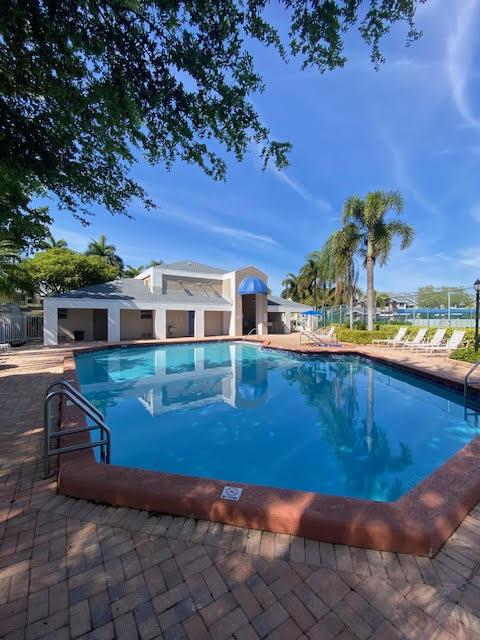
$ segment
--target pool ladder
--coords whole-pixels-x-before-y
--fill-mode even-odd
[[[250,335],[257,332],[257,328],[254,327],[242,338],[242,342],[245,342]]]
[[[111,431],[105,424],[103,414],[74,387],[66,381],[61,380],[53,383],[47,388],[44,404],[44,477],[51,476],[50,460],[51,456],[97,447],[100,448],[100,461],[109,465],[111,450]],[[52,431],[52,400],[61,395],[81,410],[84,415],[93,421],[94,425],[85,426],[62,430]],[[100,429],[100,440],[92,441],[66,446],[58,446],[58,439],[68,435],[92,431]],[[57,438],[57,446],[52,446],[52,438]]]
[[[473,412],[468,412],[468,381],[470,377],[480,365],[480,360],[478,360],[468,371],[464,378],[464,402],[465,418],[468,422],[468,417],[473,415],[475,418],[475,428],[478,429],[478,420],[479,412],[474,410]]]

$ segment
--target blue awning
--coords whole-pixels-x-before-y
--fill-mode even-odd
[[[303,312],[299,315],[316,316],[323,316],[323,311],[315,310],[309,310],[305,312]]]
[[[260,294],[267,294],[268,290],[267,285],[260,278],[249,276],[242,280],[239,287],[239,295]]]

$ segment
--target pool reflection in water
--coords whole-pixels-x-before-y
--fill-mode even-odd
[[[217,342],[141,348],[121,348],[81,354],[76,357],[77,371],[83,393],[105,414],[106,422],[112,429],[112,462],[119,465],[284,488],[385,501],[395,500],[431,473],[477,434],[474,425],[465,420],[461,396],[387,367],[353,356],[332,356],[301,357],[240,343]]]

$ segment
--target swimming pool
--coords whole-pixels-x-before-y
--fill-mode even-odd
[[[214,342],[208,343],[107,349],[76,355],[76,369],[82,391],[105,415],[106,423],[112,428],[112,464],[177,474],[379,501],[395,501],[429,475],[477,435],[474,424],[465,419],[462,397],[458,394],[390,367],[356,356],[303,356],[265,349],[244,343]]]

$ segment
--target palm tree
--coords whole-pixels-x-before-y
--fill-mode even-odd
[[[299,301],[300,294],[298,277],[294,274],[289,271],[282,282],[283,289],[281,293],[281,297],[286,299],[290,299],[295,301]]]
[[[387,220],[386,216],[389,211],[394,211],[398,216],[404,212],[404,200],[398,191],[374,191],[367,194],[365,198],[355,196],[351,197],[345,202],[343,214],[343,229],[339,232],[349,238],[352,246],[363,257],[367,273],[367,330],[373,330],[374,310],[374,266],[377,262],[381,265],[385,265],[388,261],[395,236],[401,237],[400,249],[405,250],[413,241],[415,231],[412,227],[398,220]]]
[[[116,246],[112,244],[108,244],[106,236],[102,233],[97,240],[92,239],[88,245],[87,249],[85,252],[86,255],[94,255],[102,257],[113,266],[118,268],[119,272],[123,271],[124,264],[122,258],[116,254]]]
[[[359,274],[358,267],[355,260],[355,255],[357,251],[357,235],[349,224],[341,230],[334,233],[327,242],[331,245],[331,250],[333,253],[333,261],[336,280],[336,289],[337,297],[336,302],[340,302],[340,298],[344,298],[345,291],[348,299],[349,307],[349,319],[350,329],[353,328],[353,310],[356,294]]]
[[[61,238],[57,240],[50,232],[48,237],[43,243],[44,249],[65,249],[69,247],[66,240]]]
[[[142,266],[138,267],[134,267],[130,265],[126,265],[126,266],[123,271],[123,277],[128,278],[133,278],[140,274],[143,270],[144,269]]]

